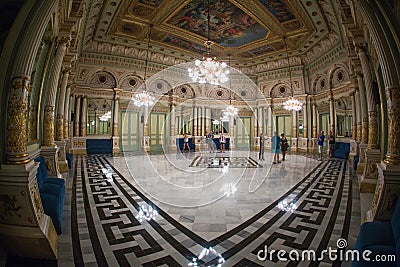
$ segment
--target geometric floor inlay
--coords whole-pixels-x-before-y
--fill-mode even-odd
[[[196,167],[219,168],[223,168],[224,166],[232,168],[252,168],[263,167],[257,161],[250,157],[231,157],[227,156],[211,157],[197,156],[192,162],[189,166],[190,167]]]
[[[142,192],[112,163],[112,158],[104,155],[76,156],[74,167],[74,188],[72,197],[76,202],[71,218],[75,262],[77,266],[89,265],[108,266],[188,266],[196,258],[198,266],[206,266],[217,261],[221,257],[225,261],[221,266],[271,266],[276,264],[282,266],[313,266],[324,265],[329,266],[337,264],[325,259],[321,262],[279,262],[276,257],[262,261],[256,255],[267,246],[269,249],[289,251],[296,250],[300,252],[307,249],[314,249],[317,253],[329,247],[336,248],[336,241],[340,238],[348,238],[351,212],[351,181],[347,175],[347,161],[337,160],[325,161],[317,165],[313,170],[281,196],[244,222],[216,237],[209,240],[185,227],[184,223],[159,208],[151,198]],[[143,204],[148,204],[158,211],[157,219],[140,221],[135,217]],[[278,204],[283,201],[297,205],[293,211],[284,211],[278,208]],[[203,250],[211,247],[217,254],[211,258],[199,257]],[[187,216],[187,220],[197,219]]]

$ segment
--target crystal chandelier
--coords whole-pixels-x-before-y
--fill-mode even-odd
[[[152,26],[151,24],[150,27],[148,35],[147,46],[145,64],[144,85],[143,83],[144,88],[142,92],[140,93],[136,93],[133,98],[133,101],[134,105],[139,107],[144,106],[149,106],[153,105],[155,101],[155,97],[151,96],[146,90],[146,82],[147,74],[148,62],[149,50],[150,38]]]
[[[230,83],[230,91],[229,100],[229,104],[223,112],[223,116],[226,117],[233,117],[237,116],[238,112],[238,108],[234,107],[231,102],[232,98],[232,93],[231,95],[232,89],[232,85],[231,87],[232,79],[229,79]],[[229,64],[230,62],[231,55],[227,55],[229,56]]]
[[[291,72],[290,67],[290,62],[288,52],[288,47],[286,39],[286,36],[285,38],[286,50],[288,65],[289,73],[289,77],[291,93],[292,94],[287,101],[284,102],[283,106],[286,110],[290,111],[294,110],[295,111],[300,111],[302,108],[303,103],[298,100],[294,98],[293,94],[294,92],[292,84]]]
[[[289,111],[292,110],[298,111],[302,109],[302,103],[298,100],[296,99],[292,96],[290,96],[288,100],[284,102],[284,109],[289,110]]]
[[[196,60],[193,68],[191,67],[188,68],[188,74],[190,78],[191,78],[193,82],[203,83],[207,83],[211,84],[216,85],[226,82],[228,79],[229,70],[225,68],[228,66],[225,62],[220,63],[216,58],[211,56],[211,46],[212,42],[210,39],[210,1],[208,1],[207,29],[208,33],[208,40],[204,43],[207,48],[207,56],[201,60]]]

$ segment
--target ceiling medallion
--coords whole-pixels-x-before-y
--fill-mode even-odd
[[[216,85],[226,82],[228,79],[227,75],[229,74],[229,70],[225,69],[228,65],[224,62],[220,63],[216,58],[211,56],[211,46],[212,42],[210,39],[210,1],[208,1],[207,27],[208,37],[206,42],[204,43],[207,48],[207,57],[203,57],[202,60],[195,60],[193,69],[192,67],[188,67],[188,74],[192,81],[204,84],[205,83]]]
[[[150,41],[150,37],[151,33],[152,25],[150,25],[149,30],[147,44],[146,56],[145,63],[144,86],[143,84],[144,88],[141,93],[136,93],[133,98],[133,101],[134,105],[139,107],[144,106],[149,106],[153,105],[155,101],[155,97],[152,96],[147,92],[146,87],[147,70],[148,66],[149,47]]]

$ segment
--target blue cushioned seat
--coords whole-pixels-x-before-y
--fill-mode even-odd
[[[45,214],[51,218],[56,231],[60,235],[62,231],[62,215],[64,202],[65,192],[65,183],[64,179],[48,177],[47,167],[44,158],[40,156],[34,160],[39,163],[39,165],[36,177],[40,194],[42,204]]]
[[[359,251],[361,260],[353,262],[353,267],[386,266],[400,267],[400,260],[398,260],[400,255],[400,197],[398,197],[395,208],[390,221],[379,221],[367,222],[362,225],[356,241],[355,249]],[[379,264],[374,261],[365,261],[361,256],[363,251],[370,250],[372,255],[368,255],[369,259],[375,259],[375,256],[380,255],[395,255],[397,260],[398,261],[393,261],[379,262]]]

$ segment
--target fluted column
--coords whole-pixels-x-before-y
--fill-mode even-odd
[[[253,114],[254,116],[254,128],[253,126],[254,131],[253,136],[256,137],[258,136],[258,123],[259,125],[258,120],[258,108],[254,108]],[[256,139],[257,138],[253,139],[256,140]]]
[[[259,107],[258,110],[258,125],[259,123],[258,131],[259,135],[262,131],[263,133],[263,113],[264,109],[263,107]]]
[[[201,133],[200,135],[202,136],[205,136],[206,120],[205,106],[203,106],[201,107],[202,111],[202,121],[201,126],[202,124]]]
[[[45,109],[44,120],[44,129],[46,129],[43,134],[43,146],[55,146],[54,139],[55,139],[54,132],[54,127],[55,107],[57,92],[57,88],[60,75],[61,67],[63,58],[66,50],[68,39],[64,38],[65,39],[61,39],[56,51],[49,77],[49,85],[47,89],[47,96]]]
[[[76,97],[75,105],[74,122],[74,135],[75,137],[79,137],[80,133],[80,120],[81,102],[81,96],[79,95],[77,96]]]
[[[119,136],[119,102],[119,98],[120,97],[116,96],[114,98],[114,102],[113,119],[113,136],[117,137],[118,136]]]
[[[198,120],[197,107],[194,107],[193,110],[193,124],[194,128],[193,132],[193,136],[197,136],[198,134],[198,124],[197,122]]]
[[[370,66],[369,68],[369,63],[367,55],[364,49],[359,49],[358,56],[359,56],[364,77],[366,93],[368,106],[368,120],[369,118],[368,125],[369,129],[368,136],[368,149],[374,149],[378,148],[377,141],[377,130],[378,132],[377,123],[377,113],[373,89],[373,81]]]
[[[312,130],[312,136],[313,138],[317,138],[317,118],[316,105],[314,102],[312,105],[312,119],[313,123]]]
[[[80,135],[81,137],[85,137],[86,136],[87,120],[87,96],[85,95],[82,100],[82,109],[80,123]]]
[[[335,134],[335,113],[334,100],[332,96],[330,96],[329,101],[330,113],[329,111],[330,119],[330,130],[333,134],[334,136]]]
[[[211,116],[211,111],[208,107],[206,110],[206,124],[205,122],[206,131],[210,131],[211,130],[210,126]]]
[[[31,161],[28,153],[27,140],[27,118],[29,103],[28,97],[31,89],[31,78],[38,50],[52,14],[57,11],[58,1],[25,1],[16,21],[24,24],[20,31],[12,34],[16,41],[13,48],[14,53],[10,60],[3,56],[1,61],[9,67],[6,76],[7,84],[2,84],[2,90],[6,96],[7,113],[3,115],[6,122],[5,136],[1,136],[5,141],[6,147],[1,149],[6,150],[6,164],[2,164],[0,170],[0,196],[2,196],[2,210],[1,214],[2,232],[3,244],[4,250],[13,255],[27,255],[33,258],[57,259],[57,236],[50,217],[45,215],[41,201],[36,178],[38,165]],[[4,48],[11,49],[12,38],[4,43]],[[21,242],[21,233],[23,233],[23,242]],[[14,25],[12,29],[21,27]]]
[[[272,123],[273,119],[272,114],[272,106],[270,105],[269,104],[267,112],[268,116],[268,136],[270,136],[270,138],[273,134]]]
[[[64,113],[64,122],[63,131],[64,131],[63,135],[64,139],[68,139],[70,134],[69,133],[70,115],[70,111],[71,97],[71,86],[69,85],[68,84],[65,96]]]
[[[60,140],[64,139],[64,128],[63,130],[64,124],[64,119],[65,117],[64,113],[64,109],[66,93],[69,74],[70,69],[68,67],[67,69],[63,69],[63,75],[59,93],[58,97],[57,116],[56,140]]]
[[[356,101],[355,92],[353,92],[351,93],[352,105],[352,116],[353,120],[352,129],[352,139],[356,141],[357,139],[357,113],[358,111],[356,109]]]
[[[48,41],[43,41],[37,65],[34,82],[31,87],[30,100],[29,112],[28,121],[28,141],[38,141],[37,132],[38,134],[37,121],[38,116],[37,114],[38,106],[38,102],[41,89],[41,83],[43,80],[43,75],[45,67],[46,59],[48,58],[49,50],[51,43],[49,39]]]
[[[304,104],[303,107],[302,114],[303,112],[303,136],[304,138],[308,138],[308,118],[307,99],[306,99]]]
[[[113,123],[112,140],[113,144],[112,151],[113,156],[117,156],[119,155],[121,151],[120,147],[119,124],[119,102],[118,89],[114,89],[115,91],[114,97],[114,101],[113,108],[114,106],[113,113]]]
[[[361,136],[361,143],[366,144],[368,143],[368,126],[369,128],[368,121],[368,116],[366,100],[364,83],[363,80],[363,76],[362,76],[358,74],[357,77],[358,84],[359,90],[359,105],[361,112],[361,123],[362,127]]]
[[[363,130],[362,121],[362,112],[360,95],[359,90],[356,90],[355,95],[356,104],[357,110],[357,139],[360,143],[362,140],[362,134]]]

